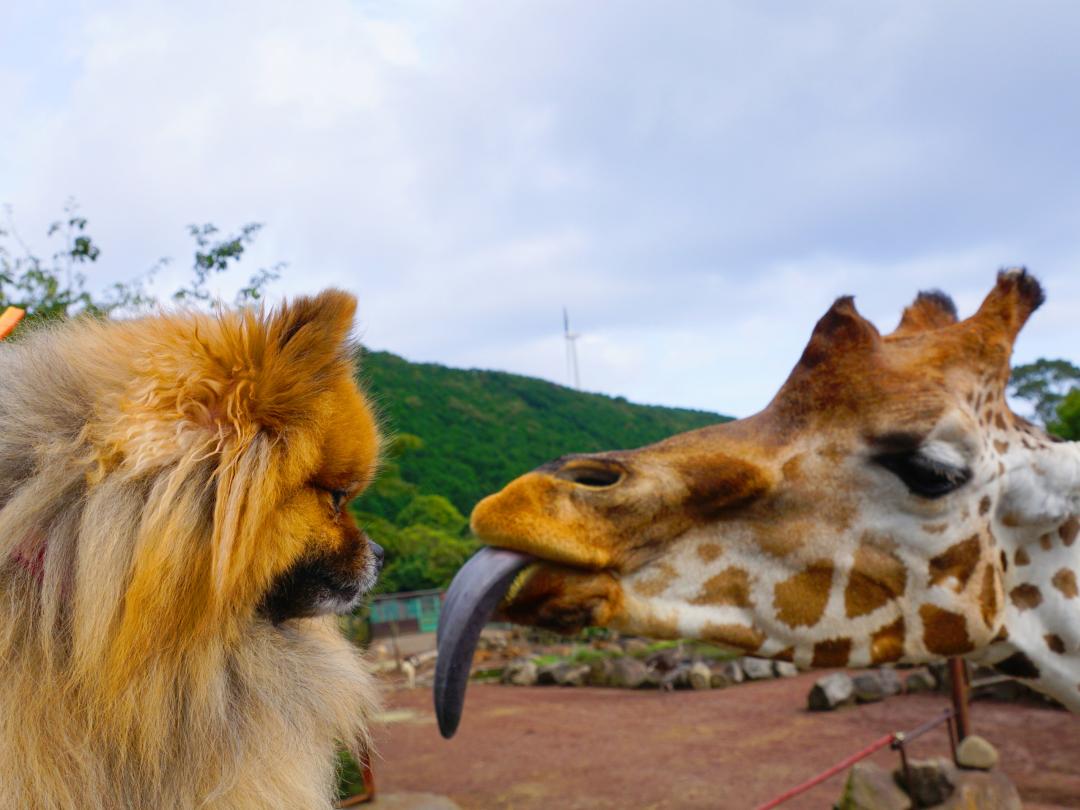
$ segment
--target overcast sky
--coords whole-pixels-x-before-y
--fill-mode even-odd
[[[0,2],[0,202],[12,204],[22,234],[44,252],[43,228],[74,196],[104,251],[92,284],[133,277],[164,255],[179,261],[159,277],[160,290],[175,288],[190,253],[185,225],[210,220],[227,229],[251,220],[267,223],[246,269],[280,260],[290,263],[274,292],[293,295],[336,284],[358,294],[363,342],[418,360],[513,371],[566,382],[562,306],[581,335],[578,346],[582,387],[639,400],[746,415],[765,405],[800,353],[814,322],[837,295],[854,293],[859,310],[887,330],[920,288],[941,287],[969,314],[992,285],[996,268],[1024,262],[1043,280],[1050,298],[1021,337],[1016,358],[1080,357],[1080,7],[1072,3],[920,2],[417,2]],[[229,297],[244,273],[220,282]]]

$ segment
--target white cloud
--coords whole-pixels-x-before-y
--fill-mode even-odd
[[[1018,346],[1018,356],[1077,355],[1079,294],[1075,224],[1080,208],[1080,166],[1072,158],[1080,114],[1066,103],[1080,78],[1080,58],[1070,36],[1080,12],[990,4],[821,5],[483,2],[382,4],[331,0],[314,6],[273,0],[231,3],[110,2],[61,6],[22,4],[0,35],[0,92],[9,125],[0,129],[0,200],[14,204],[24,234],[38,234],[70,195],[78,199],[105,251],[98,282],[137,274],[163,254],[183,258],[189,251],[183,225],[211,220],[228,229],[251,219],[267,222],[249,268],[286,259],[291,265],[278,289],[291,294],[334,284],[359,294],[364,340],[416,359],[513,370],[565,381],[560,309],[566,305],[583,336],[579,348],[584,387],[644,400],[746,413],[766,403],[799,353],[813,323],[837,294],[855,293],[861,310],[887,329],[919,288],[942,287],[970,312],[1003,264],[1025,261],[1045,280],[1051,297]],[[164,290],[184,276],[180,261],[159,279]],[[221,281],[228,295],[240,279]]]

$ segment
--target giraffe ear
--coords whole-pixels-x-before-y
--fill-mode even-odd
[[[995,336],[1005,340],[1011,345],[1030,316],[1045,300],[1045,294],[1039,282],[1022,267],[1004,269],[998,273],[996,285],[986,298],[975,315],[968,321],[987,336]]]
[[[958,321],[957,309],[951,297],[939,290],[919,292],[914,302],[905,309],[900,322],[893,335],[904,335],[942,328],[954,324]]]
[[[876,327],[857,312],[851,295],[838,298],[817,324],[797,366],[809,370],[832,358],[836,358],[851,354],[861,354],[875,351],[880,346],[881,337]]]

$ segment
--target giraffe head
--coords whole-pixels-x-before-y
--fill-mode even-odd
[[[953,655],[980,655],[1013,674],[1044,680],[1071,655],[1080,660],[1080,621],[1067,620],[1069,607],[1080,613],[1076,582],[1080,544],[1074,545],[1080,501],[1080,454],[1074,444],[1057,443],[1010,411],[1005,399],[1013,341],[1044,295],[1037,281],[1021,269],[1003,272],[977,312],[961,322],[949,297],[921,292],[892,333],[884,336],[856,311],[851,298],[840,298],[821,318],[795,368],[768,407],[754,416],[679,435],[639,450],[565,456],[521,477],[476,506],[472,529],[487,544],[513,553],[478,555],[474,567],[484,569],[486,556],[502,562],[501,571],[462,573],[474,583],[501,578],[509,588],[499,610],[514,621],[566,631],[597,624],[652,637],[693,637],[810,667],[857,666],[899,661],[920,662]],[[1068,703],[1080,709],[1080,673],[1074,660],[1066,676]],[[444,625],[460,624],[468,598],[452,600]]]

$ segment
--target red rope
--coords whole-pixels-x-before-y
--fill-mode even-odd
[[[789,790],[768,802],[759,806],[754,810],[769,810],[817,785],[877,751],[891,744],[894,739],[894,734],[889,734],[879,739],[865,748],[836,764],[827,770]]]

